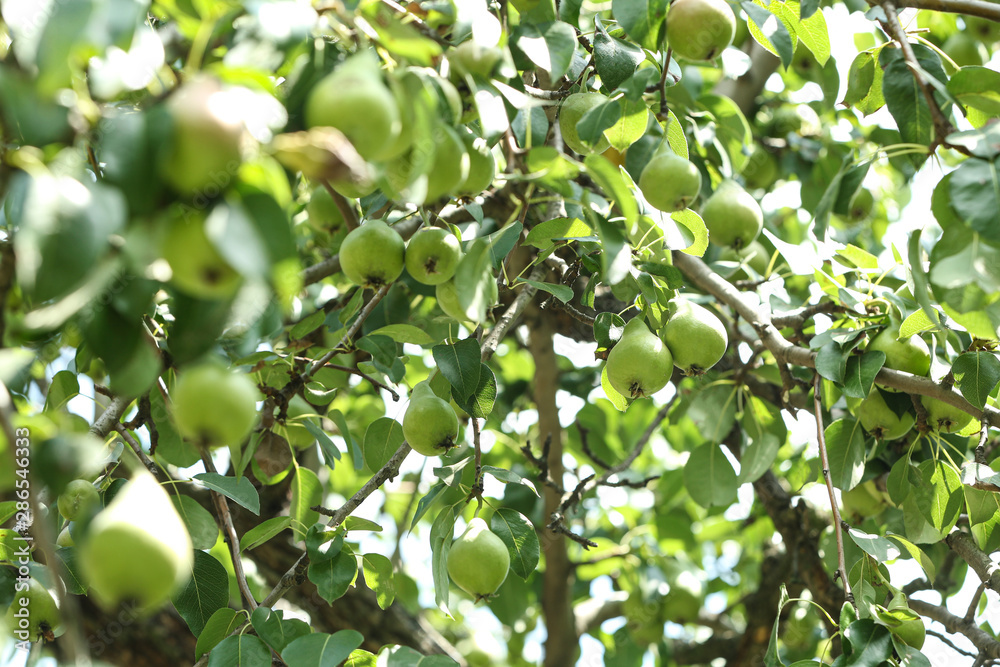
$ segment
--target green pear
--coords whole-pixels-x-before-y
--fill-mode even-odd
[[[496,174],[496,162],[492,152],[484,139],[477,136],[467,131],[462,134],[462,139],[470,160],[469,172],[466,178],[457,189],[457,193],[468,196],[475,196],[485,191],[492,184]]]
[[[673,364],[689,376],[700,375],[720,361],[728,347],[728,337],[725,327],[718,317],[702,306],[684,299],[677,299],[677,309],[664,326],[662,335],[673,359]]]
[[[426,380],[414,386],[402,424],[403,434],[408,444],[416,451],[426,456],[442,455],[456,445],[459,427],[457,415],[450,404],[436,395]]]
[[[483,519],[476,517],[471,520],[462,535],[452,544],[448,554],[447,567],[450,576],[457,586],[478,600],[488,598],[496,592],[506,579],[510,563],[509,551],[503,541],[491,531]]]
[[[736,30],[736,18],[728,3],[723,0],[673,0],[667,14],[667,25],[666,32],[669,45],[674,54],[686,59],[696,61],[707,61],[715,58],[732,43]]]
[[[844,515],[856,521],[860,521],[879,514],[888,507],[885,494],[878,489],[873,480],[869,480],[855,486],[851,489],[842,493],[841,498]]]
[[[980,41],[988,45],[1000,40],[1000,22],[986,18],[974,16],[963,15],[962,18],[966,27],[966,31]]]
[[[958,408],[940,400],[925,396],[921,396],[921,401],[927,412],[927,423],[933,430],[945,433],[955,433],[964,429],[973,420],[973,416]]]
[[[645,166],[640,174],[638,186],[647,202],[658,210],[669,213],[685,209],[695,201],[700,193],[702,178],[700,172],[692,162],[666,149],[658,151]]]
[[[593,92],[582,92],[569,95],[561,104],[559,114],[559,127],[562,139],[565,145],[577,153],[583,155],[587,155],[591,153],[602,153],[610,147],[610,142],[603,133],[596,145],[587,144],[580,138],[577,128],[577,124],[588,111],[607,102],[609,98],[599,93]]]
[[[306,101],[305,120],[307,127],[327,126],[337,128],[350,140],[359,154],[366,160],[375,161],[381,160],[392,151],[402,130],[402,123],[396,98],[383,81],[376,59],[366,52],[353,56],[313,86]]]
[[[224,91],[217,80],[206,78],[196,78],[178,88],[167,100],[166,107],[173,126],[172,139],[166,146],[166,155],[160,165],[160,174],[180,194],[191,196],[200,193],[217,195],[221,189],[234,180],[241,163],[241,145],[244,134],[244,127],[239,109],[233,102],[233,97]]]
[[[461,245],[457,237],[447,229],[435,228],[423,228],[411,237],[406,247],[405,262],[407,270],[414,279],[423,284],[436,285],[452,279],[462,255]]]
[[[710,241],[721,247],[732,247],[738,249],[746,247],[757,238],[763,227],[763,215],[758,202],[737,183],[731,180],[724,180],[702,207],[701,215],[708,229]]]
[[[850,410],[860,422],[863,428],[876,439],[889,441],[898,439],[905,435],[913,426],[915,422],[915,416],[908,412],[898,415],[891,409],[878,389],[873,388],[868,397],[864,399],[848,398],[847,403]]]
[[[78,553],[79,563],[98,602],[108,610],[127,600],[134,599],[144,611],[151,612],[163,605],[174,591],[183,585],[191,576],[193,564],[193,548],[189,534],[167,493],[149,473],[141,472],[124,485],[107,507],[95,516]]]
[[[344,222],[343,216],[329,191],[323,186],[317,186],[311,191],[309,200],[306,206],[306,211],[310,225],[319,230],[327,230],[332,231],[342,226]]]
[[[919,376],[925,376],[929,373],[931,364],[930,350],[925,342],[918,335],[913,335],[903,340],[898,340],[899,325],[892,324],[874,337],[868,344],[866,350],[871,351],[882,351],[886,356],[885,367]]]
[[[405,260],[405,243],[397,231],[380,220],[369,220],[347,234],[341,245],[339,253],[342,271],[349,280],[357,285],[377,289],[396,280],[402,272]]]
[[[171,268],[171,284],[190,296],[210,300],[220,300],[230,298],[242,284],[242,276],[219,252],[205,230],[206,215],[200,213],[187,216],[176,216],[170,220],[160,246],[160,252]]]
[[[22,641],[34,642],[43,639],[50,641],[57,635],[62,633],[62,621],[60,611],[54,599],[47,589],[36,578],[30,578],[25,585],[21,579],[15,586],[13,598],[6,614],[6,620],[10,634]]]
[[[945,41],[941,48],[959,67],[974,66],[981,66],[984,62],[983,49],[979,42],[968,33],[964,32],[956,32]]]
[[[748,266],[761,276],[765,275],[770,264],[772,254],[759,240],[754,240],[748,245],[739,249],[728,247],[719,254],[719,259],[723,261],[737,262]],[[739,270],[729,278],[731,279],[742,280],[748,277],[745,271]]]
[[[503,50],[497,46],[485,46],[480,44],[473,39],[469,39],[448,50],[446,56],[452,72],[460,77],[469,76],[476,76],[482,79],[489,79],[496,67],[502,59],[504,54]]]
[[[436,142],[434,157],[431,168],[427,175],[427,191],[425,201],[430,202],[458,191],[470,174],[470,159],[463,142],[456,130],[446,125],[441,124],[435,136]]]
[[[78,479],[70,482],[59,496],[57,506],[60,514],[68,521],[72,521],[86,517],[90,511],[100,505],[100,494],[90,481]]]
[[[673,359],[669,349],[660,338],[650,331],[641,317],[635,317],[626,324],[620,339],[607,356],[606,369],[608,379],[613,388],[624,396],[634,398],[648,397],[661,389],[669,382],[673,367]]]
[[[239,445],[250,434],[257,417],[256,403],[259,397],[258,389],[247,374],[233,372],[213,362],[182,369],[171,394],[171,405],[173,420],[181,435],[195,442],[212,447]]]

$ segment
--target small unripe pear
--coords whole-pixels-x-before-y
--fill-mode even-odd
[[[252,380],[246,374],[236,373],[213,363],[206,363],[181,370],[171,396],[173,419],[181,435],[194,441],[212,447],[216,447],[240,444],[250,432],[256,420],[258,391]]]
[[[925,376],[929,373],[931,362],[930,351],[926,343],[916,334],[902,340],[898,340],[899,326],[893,323],[874,337],[866,347],[866,351],[881,351],[886,355],[885,367],[896,370],[910,373],[914,375]],[[885,388],[893,393],[899,390]]]
[[[606,370],[608,379],[613,388],[625,397],[638,398],[649,396],[660,390],[669,382],[673,367],[673,361],[670,351],[661,339],[650,331],[641,317],[635,317],[627,323],[620,339],[610,352],[607,359]]]
[[[109,609],[128,599],[134,599],[144,611],[153,611],[167,601],[172,593],[190,578],[193,565],[193,549],[189,534],[167,493],[150,474],[142,472],[131,479],[117,494],[108,506],[93,519],[79,553],[79,561],[93,593],[101,605]]]
[[[25,631],[26,635],[14,635],[20,638],[27,637],[27,641],[34,642],[43,639],[50,641],[62,632],[62,621],[60,611],[52,595],[37,579],[29,578],[26,590],[15,589],[13,598],[6,614],[6,622],[10,633]]]
[[[689,60],[700,61],[712,60],[732,43],[736,30],[736,18],[732,10],[724,0],[673,0],[667,15],[667,36],[671,49],[678,55]]]
[[[932,429],[945,433],[955,433],[965,428],[974,419],[971,415],[958,408],[938,399],[922,396],[921,401],[927,412],[926,422]]]
[[[462,255],[461,246],[456,236],[447,230],[439,228],[424,228],[416,233],[407,244],[405,255],[405,262],[408,272],[418,282],[429,285],[436,285],[452,279]]]
[[[510,563],[510,558],[506,546],[500,538],[492,533],[484,520],[478,517],[472,519],[463,533],[452,545],[449,551],[447,563],[448,572],[455,584],[478,600],[491,596],[505,582]]]
[[[709,239],[718,246],[740,249],[746,247],[756,239],[763,227],[763,215],[758,202],[737,183],[731,179],[722,182],[713,194],[704,204],[701,215],[709,231]]]
[[[638,184],[643,196],[649,204],[661,211],[669,213],[685,209],[697,199],[701,188],[701,174],[692,162],[668,150],[656,152],[640,173]]]
[[[728,346],[728,336],[725,328],[719,318],[702,306],[684,299],[678,299],[676,311],[664,326],[663,338],[672,356],[674,365],[690,376],[700,375],[717,363],[725,353]]]
[[[914,415],[908,412],[898,415],[890,408],[879,391],[873,388],[868,397],[862,400],[849,398],[847,401],[848,407],[857,418],[865,430],[878,440],[894,440],[902,437],[911,429],[915,421]]]
[[[435,395],[427,381],[423,381],[414,387],[407,410],[404,415],[402,426],[404,437],[412,449],[426,456],[442,455],[455,446],[459,427],[456,413],[449,403]]]
[[[570,95],[561,103],[559,115],[559,128],[564,144],[580,155],[587,155],[591,153],[602,153],[610,146],[610,142],[603,133],[597,143],[593,145],[584,142],[579,136],[577,125],[584,115],[590,110],[607,102],[608,98],[600,93],[592,92],[583,92]]]

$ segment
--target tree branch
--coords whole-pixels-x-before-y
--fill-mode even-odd
[[[92,425],[90,429],[91,433],[101,438],[105,438],[113,430],[132,402],[132,399],[119,396],[114,398],[111,403]]]
[[[821,457],[823,476],[830,500],[838,555],[838,573],[844,589],[845,597],[853,603],[849,582],[847,576],[844,547],[843,532],[839,510],[834,491],[831,477],[822,416],[821,393],[821,377],[817,372],[814,377],[814,414],[817,427],[818,446]]]
[[[974,621],[967,621],[953,614],[943,607],[918,600],[911,599],[907,602],[914,612],[927,617],[942,624],[949,632],[961,634],[967,638],[979,651],[981,656],[1000,660],[1000,642],[978,627]]]
[[[976,545],[972,537],[967,533],[956,531],[949,534],[945,540],[949,547],[959,555],[976,573],[986,586],[996,592],[1000,593],[1000,566]]]
[[[897,0],[896,5],[900,7],[907,7],[942,12],[964,14],[988,19],[1000,22],[1000,4],[981,0]]]
[[[816,353],[788,342],[771,322],[769,314],[759,305],[751,302],[751,295],[742,293],[710,269],[702,260],[679,251],[672,252],[674,265],[683,272],[694,285],[731,307],[755,329],[763,344],[773,355],[778,363],[786,363],[815,369]],[[923,395],[937,399],[960,409],[993,426],[1000,427],[1000,410],[988,405],[982,411],[972,405],[959,393],[927,378],[889,369],[883,367],[875,378],[880,385],[901,390],[905,393]]]
[[[495,352],[500,342],[505,336],[510,328],[521,316],[533,297],[537,293],[537,289],[526,283],[522,290],[504,313],[490,332],[484,338],[482,344],[482,360],[487,361]],[[533,269],[528,279],[535,281],[543,280],[547,272],[545,265],[541,264]]]

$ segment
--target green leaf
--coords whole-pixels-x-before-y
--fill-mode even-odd
[[[510,252],[517,244],[524,226],[519,220],[505,226],[500,230],[489,235],[487,239],[489,242],[489,250],[492,261],[492,265],[494,269],[498,269]]]
[[[513,36],[513,41],[517,48],[535,65],[548,72],[552,80],[559,80],[569,69],[576,44],[576,34],[571,25],[560,21],[550,23],[536,24],[524,22],[517,26]]]
[[[632,266],[632,255],[631,248],[618,226],[606,220],[597,214],[590,212],[595,221],[602,247],[602,251],[600,257],[604,282],[610,285],[617,285],[627,278]]]
[[[964,503],[961,480],[957,472],[945,462],[929,460],[921,462],[918,467],[921,474],[921,486],[914,488],[912,495],[922,516],[932,527],[943,535],[948,533],[958,520]]]
[[[535,281],[536,280],[525,279],[524,282],[538,289],[551,294],[564,303],[568,302],[573,298],[574,293],[571,287],[564,285]]]
[[[844,98],[840,104],[847,106],[858,106],[875,92],[881,98],[881,75],[877,84],[878,91],[874,90],[876,86],[876,67],[877,53],[864,51],[857,54],[851,64],[848,74],[848,83]],[[881,71],[879,67],[879,75]]]
[[[832,484],[843,491],[849,490],[859,483],[864,472],[865,450],[865,438],[863,430],[859,422],[853,418],[836,420],[825,428],[824,433],[830,468],[830,476]]]
[[[781,667],[782,663],[778,654],[779,627],[781,619],[781,613],[789,599],[784,583],[780,585],[779,599],[777,609],[778,613],[776,614],[768,646],[763,657],[763,663],[765,667]]]
[[[616,169],[611,163],[601,155],[592,154],[585,157],[584,164],[587,172],[598,184],[615,202],[621,211],[625,221],[625,225],[628,230],[634,225],[639,213],[636,200],[623,177],[620,169]]]
[[[376,595],[376,599],[380,609],[386,610],[392,603],[395,596],[395,586],[393,578],[393,566],[389,559],[380,554],[370,553],[364,555],[362,559],[363,572],[366,584]]]
[[[401,424],[392,418],[384,417],[375,420],[370,424],[366,432],[363,446],[365,465],[373,472],[377,471],[388,462],[403,443],[404,439]]]
[[[885,363],[885,354],[880,351],[869,351],[860,356],[852,355],[847,360],[843,389],[846,396],[863,399],[867,397],[871,391],[874,379]]]
[[[46,398],[45,411],[57,411],[62,409],[69,400],[78,395],[80,391],[79,384],[76,374],[68,370],[64,370],[56,373],[52,378]]]
[[[788,67],[791,63],[794,50],[793,37],[786,25],[774,12],[777,8],[778,2],[772,2],[768,6],[760,0],[743,0],[739,6],[747,13],[748,19],[747,23],[751,36],[764,48],[781,59],[783,66]]]
[[[645,48],[655,51],[659,49],[665,35],[664,26],[669,0],[612,0],[612,12],[615,18],[632,40]]]
[[[441,493],[448,486],[443,482],[438,482],[432,486],[424,496],[418,501],[410,527],[411,531]]]
[[[601,385],[607,398],[618,411],[623,412],[628,408],[629,403],[628,398],[622,395],[615,390],[610,383],[607,376],[606,365],[601,372]]]
[[[752,131],[748,122],[737,104],[730,98],[714,94],[702,95],[698,100],[698,107],[710,113],[716,124],[715,131],[715,140],[719,146],[724,148],[735,173],[741,171],[750,157],[742,149],[753,142]],[[772,4],[784,4],[775,0]]]
[[[845,649],[845,660],[842,667],[876,667],[892,656],[892,635],[886,628],[869,619],[862,619],[854,622],[843,631],[850,648],[850,653]]]
[[[540,249],[545,249],[553,245],[555,241],[569,239],[593,237],[594,231],[582,221],[576,218],[556,218],[541,223],[532,228],[526,237],[524,243]]]
[[[314,472],[307,468],[297,466],[291,482],[292,492],[289,513],[292,522],[291,526],[298,540],[304,539],[308,531],[319,519],[319,513],[309,508],[322,504],[323,494],[322,484]]]
[[[235,665],[242,667],[271,667],[272,663],[270,651],[265,643],[257,636],[241,634],[226,638],[215,647],[209,655],[208,667],[231,667]]]
[[[994,353],[982,351],[975,351],[962,354],[955,361],[952,367],[952,372],[963,395],[970,403],[978,408],[983,409],[990,394],[1000,381],[1000,361]]]
[[[362,634],[354,630],[340,630],[334,634],[320,633],[314,633],[300,637],[291,642],[281,653],[281,658],[286,664],[304,667],[337,667],[363,642],[364,638]]]
[[[196,660],[206,653],[212,650],[243,623],[243,617],[238,615],[236,611],[227,607],[220,608],[209,618],[197,640],[195,654]]]
[[[778,410],[774,406],[755,396],[751,396],[745,407],[741,423],[744,432],[751,441],[743,452],[740,460],[741,468],[738,479],[738,484],[751,483],[760,478],[772,465],[779,449],[785,442],[787,430]]]
[[[482,473],[490,475],[505,484],[510,483],[516,483],[524,485],[530,489],[536,496],[540,496],[535,486],[531,481],[524,478],[512,471],[487,465],[482,466]]]
[[[703,507],[724,506],[731,504],[736,501],[738,484],[736,473],[720,445],[710,442],[700,446],[692,452],[684,468],[684,476],[685,484],[692,499]]]
[[[615,149],[623,153],[634,143],[644,136],[647,128],[649,113],[646,103],[641,99],[632,101],[623,97],[616,102],[620,107],[619,116],[615,123],[604,131],[604,135]]]
[[[432,348],[432,355],[439,370],[452,386],[456,399],[463,402],[469,399],[479,386],[481,370],[481,348],[479,342],[474,338],[469,337],[451,345],[439,345]]]
[[[899,547],[887,538],[869,534],[855,528],[851,528],[847,531],[855,544],[868,554],[880,562],[886,562],[893,561],[900,557],[902,553]]]
[[[422,346],[429,345],[437,341],[421,328],[408,324],[390,324],[370,332],[370,335],[387,337],[398,343],[409,343]]]
[[[601,140],[605,131],[619,121],[622,111],[622,106],[616,101],[608,100],[586,111],[577,123],[576,127],[579,138],[585,143],[595,147]]]
[[[284,612],[280,610],[273,610],[267,607],[261,606],[252,612],[250,619],[252,626],[259,636],[273,649],[280,654],[288,644],[300,637],[310,634],[312,631],[309,625],[298,619],[285,620],[283,616]]]
[[[310,334],[324,324],[327,314],[323,309],[319,309],[298,322],[290,329],[289,335],[292,339],[299,340]]]
[[[268,519],[247,531],[240,540],[240,551],[251,550],[263,544],[283,531],[291,525],[291,517],[285,516],[279,516]]]
[[[351,435],[345,417],[339,410],[336,409],[329,411],[328,416],[338,428],[341,435],[344,439],[352,458],[353,463],[355,470],[361,470],[363,467],[363,453],[361,448],[357,441]],[[336,451],[336,447],[332,448]]]
[[[606,311],[597,314],[593,327],[594,332],[594,336],[599,348],[609,348],[620,339],[624,329],[625,323],[624,319],[616,313]]]
[[[339,449],[326,433],[319,425],[308,419],[299,422],[318,442],[323,453],[324,460],[328,466],[332,468],[335,460],[341,460],[341,453]]]
[[[595,27],[595,33],[593,39],[593,49],[595,65],[603,83],[607,88],[612,90],[633,75],[638,65],[645,60],[645,55],[641,48],[635,45],[616,38],[609,35],[603,26],[600,15],[595,15],[594,19]]]
[[[691,235],[693,239],[692,243],[687,248],[683,248],[682,252],[699,257],[703,257],[708,247],[709,236],[707,227],[703,220],[699,214],[690,209],[684,209],[684,210],[671,213],[671,220],[685,228]]]
[[[171,500],[185,524],[192,541],[193,549],[198,550],[205,550],[210,549],[216,544],[219,534],[219,528],[213,515],[191,497],[182,495],[172,495]]]
[[[308,579],[316,585],[317,591],[324,600],[331,604],[345,594],[357,576],[357,558],[349,546],[345,545],[333,558],[315,562],[311,560],[307,573]]]
[[[1000,73],[986,67],[966,66],[958,70],[948,82],[947,87],[950,93],[962,104],[982,111],[991,116],[1000,115]]]
[[[492,412],[497,395],[497,382],[493,372],[488,365],[482,363],[477,387],[466,400],[459,401],[456,396],[456,401],[471,417],[486,419]]]
[[[904,339],[916,334],[936,328],[936,325],[931,321],[923,310],[917,310],[907,317],[902,323],[900,327],[899,338]]]
[[[200,635],[210,617],[220,609],[226,607],[229,601],[229,576],[222,564],[213,556],[203,551],[195,550],[194,555],[194,566],[192,575],[185,586],[172,597],[173,604],[192,632],[196,637]]]
[[[501,508],[494,512],[490,522],[491,529],[506,545],[510,558],[510,570],[523,579],[527,579],[536,568],[538,563],[540,551],[538,538],[534,527],[526,517],[513,509]]]
[[[200,473],[192,476],[207,487],[220,493],[258,516],[261,508],[258,492],[248,478],[243,477],[239,478],[224,476],[217,473]]]
[[[896,122],[903,142],[929,144],[933,138],[933,124],[928,104],[909,65],[895,49],[883,49],[880,54],[879,63],[883,72],[882,91],[888,109]],[[925,70],[925,75],[934,76],[943,83],[947,78],[936,55],[928,49],[921,49],[914,45],[919,66]],[[920,153],[919,157],[910,157],[916,163],[922,162],[926,156]],[[928,51],[933,57],[927,56]]]
[[[951,175],[950,182],[951,204],[969,227],[982,235],[984,239],[994,242],[1000,242],[1000,227],[997,223],[997,212],[1000,208],[1000,161],[990,161],[973,158],[969,158],[960,164]]]
[[[456,503],[441,510],[432,525],[430,533],[430,540],[432,552],[432,572],[435,594],[435,602],[441,611],[449,615],[450,578],[447,569],[447,559],[454,536],[454,526],[457,514],[461,512],[464,503]]]
[[[925,572],[929,582],[933,584],[937,571],[934,563],[923,550],[901,536],[891,533],[887,533],[887,537],[899,543],[909,554],[913,559],[917,561]]]

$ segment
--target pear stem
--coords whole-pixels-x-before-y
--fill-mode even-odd
[[[821,456],[823,477],[826,485],[832,509],[838,556],[838,574],[842,582],[846,599],[854,605],[854,600],[847,577],[846,564],[841,518],[832,483],[826,445],[822,415],[821,394],[821,376],[817,372],[814,377],[814,414],[817,426],[818,444]]]
[[[321,183],[330,195],[344,219],[345,225],[349,231],[356,229],[360,224],[358,217],[353,207],[347,199],[335,190],[325,178]]]

